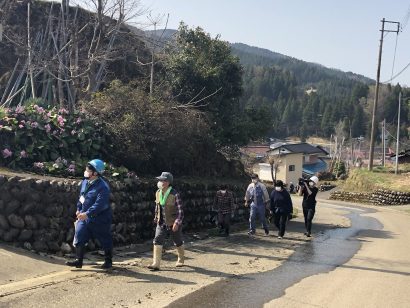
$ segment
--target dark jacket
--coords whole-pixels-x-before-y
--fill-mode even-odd
[[[316,196],[318,192],[318,188],[316,187],[309,187],[312,193],[309,195],[307,191],[306,187],[302,187],[302,191],[303,197],[302,205],[304,208],[315,209],[316,203]]]
[[[292,201],[290,195],[286,189],[282,189],[282,191],[278,191],[274,190],[271,194],[270,201],[270,208],[272,212],[277,213],[283,213],[289,214],[293,212],[293,206]]]

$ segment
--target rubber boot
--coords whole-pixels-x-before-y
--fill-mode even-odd
[[[160,265],[162,257],[162,245],[154,245],[153,248],[153,263],[147,267],[153,271],[157,271],[160,269]]]
[[[83,262],[83,260],[85,248],[84,246],[77,246],[76,249],[76,259],[73,261],[68,261],[67,260],[66,265],[73,267],[80,268],[82,268]]]
[[[113,250],[111,249],[107,250],[105,250],[105,255],[104,253],[105,259],[105,260],[103,264],[101,266],[102,269],[108,269],[112,267],[112,258]]]
[[[176,267],[180,267],[184,266],[184,258],[185,260],[184,251],[184,245],[180,245],[182,246],[177,247],[178,259],[176,263]]]

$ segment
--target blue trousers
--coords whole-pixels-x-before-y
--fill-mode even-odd
[[[255,225],[255,221],[258,216],[259,220],[262,224],[264,229],[267,230],[268,228],[268,226],[266,222],[265,213],[265,206],[257,206],[251,205],[250,212],[250,216],[249,220],[250,226],[250,231],[254,232],[256,228]]]
[[[113,242],[111,232],[111,223],[103,223],[92,221],[94,222],[86,221],[77,221],[75,230],[74,243],[75,246],[83,246],[88,243],[89,239],[93,238],[98,240],[105,251],[113,248]]]

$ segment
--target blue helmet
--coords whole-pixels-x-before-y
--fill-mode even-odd
[[[89,160],[88,165],[89,165],[93,167],[97,173],[102,174],[104,172],[105,166],[104,162],[102,160],[98,159],[94,159],[90,161]]]

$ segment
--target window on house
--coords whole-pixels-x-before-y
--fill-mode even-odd
[[[289,165],[289,171],[295,171],[295,165]]]

